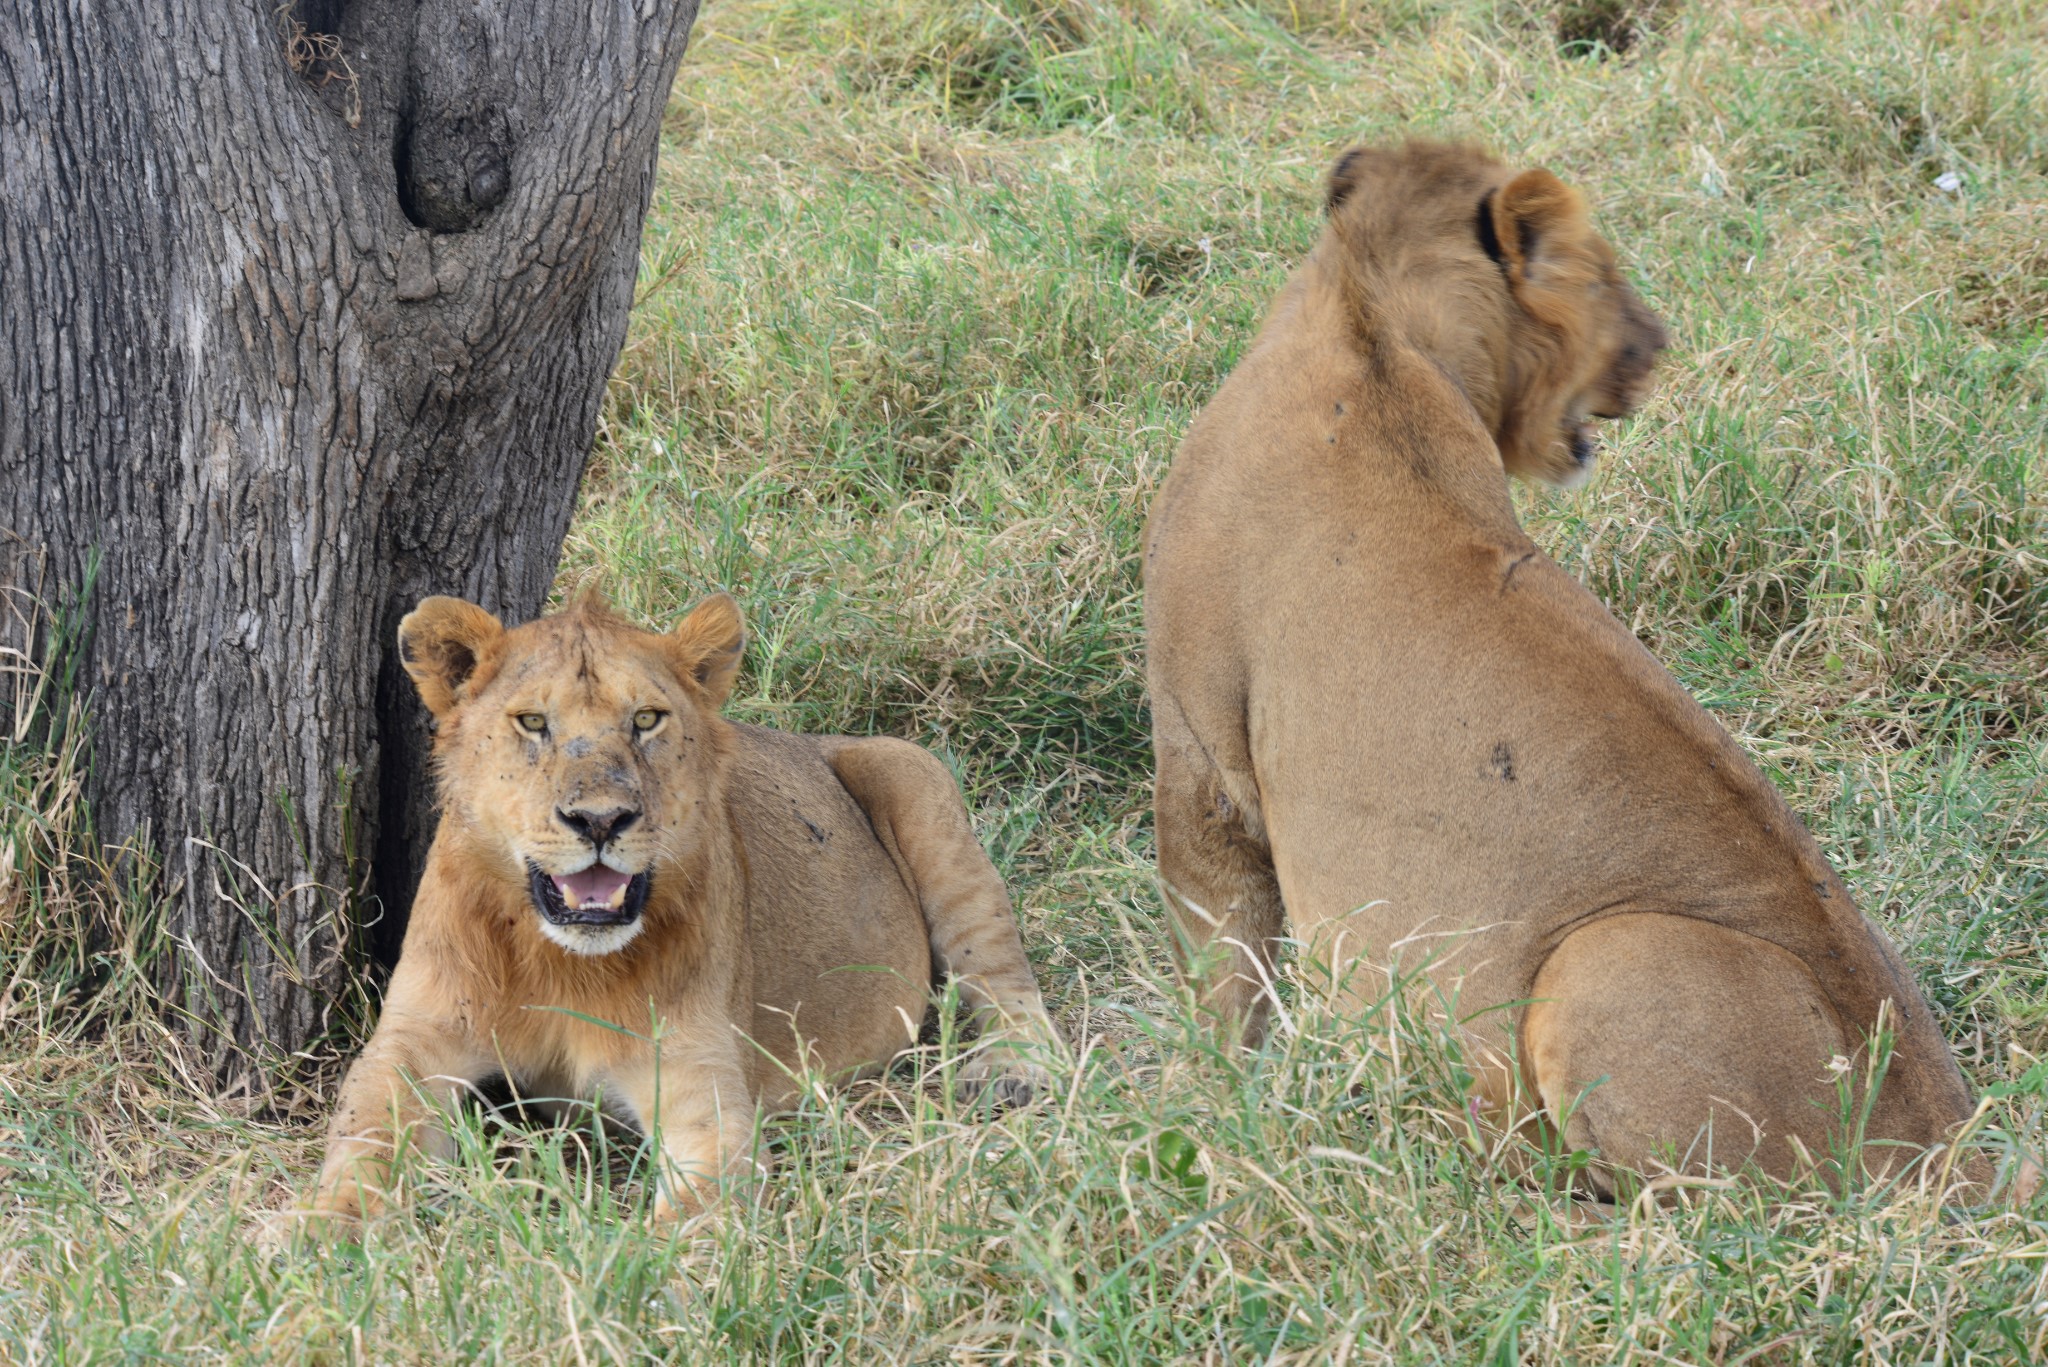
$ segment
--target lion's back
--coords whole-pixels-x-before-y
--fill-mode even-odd
[[[748,874],[748,919],[754,969],[756,1037],[786,1062],[794,1061],[794,1041],[783,1013],[792,1011],[815,1052],[813,1063],[830,1073],[889,1055],[908,1044],[924,1016],[931,982],[931,953],[922,913],[863,811],[823,758],[829,739],[739,724],[727,800],[745,849]],[[835,1021],[836,1033],[822,1036],[811,1021]]]

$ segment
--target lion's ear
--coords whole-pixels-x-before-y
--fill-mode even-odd
[[[705,692],[713,709],[722,705],[733,686],[746,643],[746,632],[742,612],[733,597],[719,592],[700,603],[671,634],[671,647],[678,672],[692,678]]]
[[[481,608],[458,598],[437,596],[424,599],[399,623],[398,640],[401,661],[432,715],[442,717],[460,701],[462,687],[470,680],[484,654],[504,633],[499,620]]]
[[[1482,226],[1491,230],[1491,242],[1482,230],[1482,244],[1497,255],[1523,303],[1542,315],[1548,312],[1540,295],[1548,289],[1573,283],[1584,258],[1582,243],[1591,230],[1583,197],[1547,170],[1537,169],[1521,173],[1491,196],[1489,221]]]
[[[1357,187],[1365,172],[1368,153],[1366,149],[1354,147],[1341,154],[1331,171],[1326,190],[1325,213],[1334,213],[1350,196]]]

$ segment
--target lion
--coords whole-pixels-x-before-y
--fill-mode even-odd
[[[936,973],[950,975],[982,1036],[957,1076],[963,1093],[1021,1105],[1044,1083],[1044,1051],[1058,1047],[1002,883],[973,834],[958,787],[940,759],[901,739],[793,735],[721,718],[746,638],[740,609],[723,594],[708,598],[667,635],[638,629],[589,596],[562,613],[508,631],[484,609],[452,597],[427,598],[399,624],[400,656],[433,720],[441,818],[377,1027],[341,1085],[313,1207],[322,1216],[374,1215],[393,1201],[393,1158],[401,1146],[452,1156],[441,1109],[494,1076],[528,1097],[592,1099],[659,1142],[657,1217],[679,1217],[712,1206],[722,1181],[749,1173],[755,1115],[789,1104],[809,1071],[842,1081],[874,1074],[919,1038]]]
[[[1514,171],[1472,148],[1422,143],[1345,153],[1330,176],[1322,239],[1280,292],[1249,352],[1191,426],[1150,511],[1143,558],[1149,685],[1155,721],[1157,857],[1183,964],[1221,1028],[1254,1045],[1263,1031],[1277,940],[1289,932],[1354,1007],[1405,975],[1421,973],[1480,1061],[1473,1105],[1485,1116],[1593,1156],[1581,1193],[1610,1200],[1638,1178],[1758,1167],[1785,1177],[1837,1152],[1844,1089],[1859,1089],[1880,1031],[1890,1039],[1889,1063],[1863,1131],[1879,1169],[1948,1141],[1972,1113],[1972,1096],[1914,979],[1757,766],[1602,604],[1534,545],[1517,523],[1506,475],[1563,484],[1584,477],[1596,454],[1593,420],[1624,417],[1642,402],[1667,332],[1625,281],[1578,194],[1545,169]]]

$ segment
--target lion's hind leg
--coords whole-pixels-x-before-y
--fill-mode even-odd
[[[932,753],[902,740],[874,738],[846,742],[826,752],[832,768],[866,815],[924,914],[936,970],[954,980],[979,1032],[981,1043],[959,1071],[960,1090],[967,1095],[989,1094],[1004,1105],[1021,1104],[1045,1090],[1049,1079],[1041,1059],[1059,1043],[1022,944],[1007,890],[973,832],[960,792],[948,768]]]
[[[1213,1017],[1225,1037],[1255,1049],[1264,1037],[1275,980],[1275,948],[1287,929],[1287,916],[1270,854],[1258,828],[1258,813],[1230,799],[1220,773],[1184,729],[1162,720],[1155,800],[1155,826],[1161,882],[1174,925],[1176,957],[1184,977],[1195,987],[1202,1010]]]
[[[1521,1030],[1521,1066],[1567,1147],[1597,1156],[1589,1176],[1593,1194],[1612,1200],[1637,1176],[1708,1175],[1755,1160],[1767,1172],[1790,1178],[1804,1159],[1826,1160],[1839,1125],[1830,1064],[1854,1049],[1810,969],[1789,951],[1767,941],[1692,917],[1627,913],[1573,930],[1538,970]]]

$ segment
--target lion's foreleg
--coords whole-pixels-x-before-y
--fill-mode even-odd
[[[351,1219],[377,1215],[394,1199],[400,1154],[409,1148],[440,1160],[452,1156],[453,1145],[440,1116],[489,1071],[489,1065],[454,1032],[394,1022],[389,1013],[344,1079],[329,1128],[326,1153],[312,1207],[314,1215]]]
[[[694,1214],[713,1206],[726,1182],[758,1174],[752,1147],[757,1107],[740,1052],[746,1046],[729,1023],[706,1020],[666,1040],[646,1064],[622,1070],[614,1080],[623,1100],[642,1118],[643,1126],[659,1143],[656,1219],[667,1220]]]
[[[980,1037],[979,1046],[960,1071],[960,1089],[971,1096],[989,1089],[1004,1104],[1020,1104],[1047,1087],[1044,1053],[1061,1047],[1021,941],[1008,891],[975,836],[954,778],[937,756],[903,741],[877,739],[851,743],[831,756],[834,770],[862,808],[919,904],[927,925],[935,968],[953,981]]]

